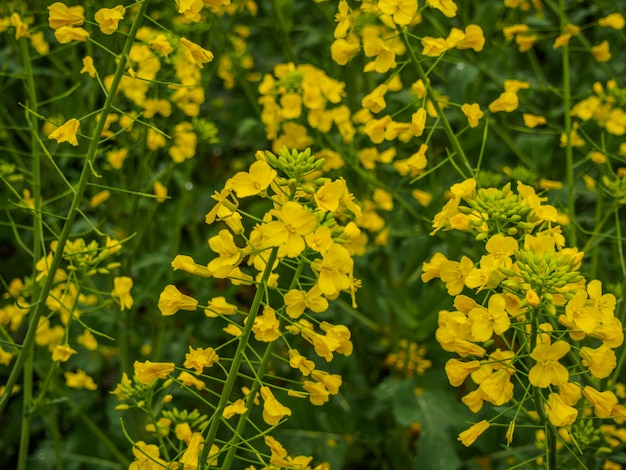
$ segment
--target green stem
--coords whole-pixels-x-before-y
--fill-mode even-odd
[[[424,84],[428,97],[432,103],[441,122],[443,129],[451,144],[455,154],[459,156],[469,173],[465,173],[460,167],[459,171],[464,178],[468,178],[472,176],[474,172],[464,151],[440,105],[434,90],[430,84],[427,75],[418,59],[405,31],[401,28],[398,28],[399,34],[409,53],[410,60],[416,72]]]
[[[248,346],[249,340],[251,334],[255,319],[260,309],[261,304],[265,291],[264,286],[266,286],[277,256],[278,248],[274,247],[271,251],[268,259],[266,263],[262,278],[258,286],[249,312],[233,358],[227,379],[221,394],[220,399],[214,412],[210,426],[200,455],[198,469],[204,468],[204,464],[207,460],[209,451],[215,440],[220,423],[221,425],[223,410],[227,405],[236,381],[245,350]]]
[[[570,246],[576,246],[577,242],[577,238],[576,227],[574,223],[575,219],[574,178],[573,149],[571,140],[572,126],[572,119],[570,114],[571,108],[571,89],[570,62],[569,45],[565,44],[561,49],[562,53],[563,93],[562,97],[563,103],[565,141],[566,171],[568,198],[567,205],[568,215],[572,223],[568,224],[566,228],[568,232],[569,238],[568,242]],[[564,0],[559,0],[559,13],[561,32],[565,33],[568,22],[564,13],[565,9],[565,4]]]
[[[32,193],[34,201],[33,222],[33,273],[36,273],[36,264],[41,256],[43,239],[43,229],[41,215],[42,200],[41,191],[41,154],[37,140],[39,126],[38,117],[38,99],[27,38],[20,38],[19,44],[24,69],[29,108],[33,114],[26,113],[26,118],[29,123],[31,139],[32,169]],[[22,422],[18,463],[18,470],[25,470],[27,466],[30,437],[30,426],[32,415],[33,369],[34,343],[27,347],[23,347],[18,356],[24,358],[23,400],[22,407]],[[9,397],[14,384],[8,385],[4,396]],[[38,295],[38,286],[36,282],[33,286],[33,298]],[[31,321],[29,327],[35,331],[37,324]]]
[[[106,121],[106,118],[110,111],[126,66],[127,59],[137,31],[140,25],[148,4],[148,0],[144,0],[141,4],[124,46],[123,51],[120,55],[118,65],[107,96],[101,112],[100,118],[97,122],[90,141],[79,180],[76,186],[76,190],[62,230],[59,236],[57,247],[50,264],[44,284],[36,300],[27,332],[23,342],[23,350],[18,356],[7,381],[5,392],[0,399],[0,413],[1,415],[8,402],[11,395],[11,390],[16,383],[21,373],[27,358],[27,351],[33,347],[38,322],[45,308],[45,300],[53,285],[56,272],[60,265],[63,255],[63,251],[70,234],[92,170],[93,163],[97,154],[99,140]]]

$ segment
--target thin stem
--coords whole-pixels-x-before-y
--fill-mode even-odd
[[[245,350],[248,346],[249,339],[251,334],[255,319],[260,309],[261,304],[265,291],[264,286],[266,286],[277,256],[278,248],[274,247],[271,251],[268,259],[266,263],[262,278],[258,286],[239,341],[229,372],[226,382],[223,389],[210,426],[200,455],[198,468],[203,468],[208,456],[208,454],[215,440],[220,423],[221,425],[223,410],[227,405],[236,381],[241,363],[243,359]]]

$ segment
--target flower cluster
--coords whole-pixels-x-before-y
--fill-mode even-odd
[[[434,219],[435,230],[458,230],[471,233],[481,244],[476,259],[463,255],[459,261],[449,260],[443,253],[436,253],[423,267],[422,280],[426,282],[438,278],[444,283],[448,294],[454,298],[454,310],[440,310],[436,338],[442,348],[459,356],[447,361],[445,371],[452,386],[463,386],[470,391],[461,399],[473,412],[478,413],[486,402],[498,407],[508,405],[508,410],[500,415],[509,419],[507,441],[511,441],[515,423],[524,419],[520,409],[535,416],[539,427],[546,423],[556,428],[571,427],[579,418],[591,412],[598,418],[613,418],[619,422],[626,416],[626,408],[601,381],[609,377],[617,365],[615,349],[622,345],[624,337],[621,322],[614,314],[616,299],[613,294],[603,292],[601,281],[588,280],[579,272],[584,253],[566,246],[558,221],[564,219],[533,188],[518,182],[516,194],[508,185],[503,188],[476,188],[476,180],[470,179],[451,187],[452,198]],[[485,420],[460,435],[459,440],[469,446],[491,423]]]
[[[257,294],[248,312],[222,295],[203,301],[184,293],[173,284],[166,286],[159,297],[158,308],[165,317],[183,311],[194,312],[202,309],[206,317],[222,320],[228,340],[216,347],[190,347],[181,369],[172,362],[135,361],[135,383],[164,388],[174,383],[201,391],[210,390],[221,370],[226,381],[243,373],[237,364],[243,359],[265,344],[269,351],[282,348],[282,361],[294,371],[299,371],[301,379],[290,382],[301,387],[276,387],[264,379],[264,370],[274,360],[267,356],[259,367],[245,359],[249,366],[261,371],[252,376],[244,375],[251,382],[242,384],[244,395],[236,399],[232,388],[222,390],[219,403],[211,405],[216,412],[211,422],[219,423],[240,414],[245,421],[254,406],[262,401],[262,418],[269,426],[276,426],[293,412],[278,399],[278,393],[297,398],[308,398],[313,405],[322,405],[338,392],[342,382],[341,376],[319,369],[319,361],[307,358],[303,345],[310,344],[318,357],[330,363],[335,354],[349,355],[353,352],[349,329],[344,325],[330,323],[327,316],[319,317],[329,309],[329,303],[343,293],[349,294],[355,307],[355,294],[361,283],[353,275],[355,246],[359,237],[359,228],[350,220],[362,213],[342,179],[325,178],[320,171],[325,162],[314,158],[308,149],[303,152],[284,148],[276,155],[270,152],[259,152],[247,171],[238,172],[227,181],[224,188],[213,195],[216,204],[206,216],[206,223],[220,225],[219,231],[207,241],[214,256],[208,263],[198,263],[189,255],[178,255],[171,264],[174,269],[199,277],[226,280],[234,286],[255,285]],[[254,215],[243,209],[251,198],[267,201],[266,211],[263,216]],[[129,379],[124,377],[117,396],[128,401],[135,392],[123,392],[123,387],[134,389]],[[223,355],[228,355],[233,336],[238,345],[233,357],[225,361]],[[279,458],[289,460],[286,453],[275,448],[270,462]],[[207,434],[215,436],[212,426]],[[213,368],[210,376],[204,371]]]

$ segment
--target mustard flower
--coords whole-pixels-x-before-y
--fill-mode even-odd
[[[594,331],[594,330],[600,323],[600,312],[592,305],[588,305],[587,300],[588,300],[586,291],[580,290],[575,295],[566,305],[565,316],[571,327],[571,329],[579,329],[588,334]]]
[[[472,49],[477,52],[479,52],[483,49],[485,42],[484,34],[482,29],[479,25],[471,24],[465,28],[464,34],[465,34],[464,38],[457,42],[455,47],[460,50],[468,49]]]
[[[168,375],[175,370],[175,363],[169,362],[156,362],[146,361],[144,362],[134,361],[134,373],[137,380],[141,383],[146,385],[151,383],[158,378],[161,379],[166,379]]]
[[[97,386],[94,381],[93,378],[87,375],[83,370],[79,369],[75,372],[65,372],[64,375],[67,387],[78,389],[96,390]]]
[[[601,392],[590,386],[585,386],[582,391],[582,393],[585,397],[594,407],[594,414],[599,418],[607,418],[612,415],[613,408],[618,404],[618,400],[614,393],[610,391]]]
[[[524,113],[522,116],[525,125],[530,128],[534,128],[540,125],[546,124],[547,121],[545,117],[541,116],[539,116],[527,113]]]
[[[295,369],[299,369],[303,376],[308,376],[315,368],[315,363],[303,356],[295,349],[289,349],[289,363],[291,367]]]
[[[460,262],[449,260],[442,261],[439,270],[440,278],[446,285],[447,292],[451,296],[455,296],[461,293],[465,285],[465,279],[474,267],[473,261],[465,255],[463,255]]]
[[[309,393],[309,399],[311,403],[316,406],[320,406],[329,401],[330,392],[322,383],[305,380],[303,383],[303,389]]]
[[[605,40],[598,45],[591,48],[592,55],[593,55],[596,61],[601,62],[606,62],[611,59],[611,55],[608,41]]]
[[[354,262],[351,257],[347,249],[342,246],[335,243],[324,253],[322,253],[322,259],[316,258],[311,265],[312,268],[317,277],[317,284],[324,295],[331,296],[338,294],[342,290],[350,289]]]
[[[426,0],[427,5],[431,8],[437,9],[443,13],[446,17],[451,18],[456,16],[457,6],[453,0]]]
[[[530,356],[537,362],[531,369],[528,376],[531,384],[536,387],[545,388],[551,385],[555,385],[559,386],[568,382],[569,374],[566,368],[561,364],[558,361],[569,352],[570,346],[567,342],[560,340],[552,344],[537,344]]]
[[[476,360],[467,362],[452,358],[447,361],[445,365],[445,371],[451,385],[455,387],[462,385],[466,378],[473,372],[479,369],[481,366],[480,362]]]
[[[500,335],[510,328],[510,319],[508,314],[505,309],[506,303],[504,296],[500,294],[494,294],[489,299],[487,309],[481,306],[474,308],[468,313],[468,317],[471,323],[471,330],[474,340],[478,342],[484,342],[489,340],[494,333]]]
[[[220,256],[210,261],[207,267],[209,272],[214,276],[218,278],[223,278],[228,277],[231,272],[241,261],[243,256],[241,251],[234,242],[234,238],[228,230],[225,229],[220,231],[217,235],[209,239],[209,247]]]
[[[254,320],[254,324],[252,328],[252,331],[258,341],[266,342],[270,342],[274,341],[280,337],[280,323],[277,317],[274,309],[268,306],[265,306],[262,314],[257,316]]]
[[[467,447],[471,446],[481,434],[485,432],[490,426],[490,423],[486,420],[482,420],[459,434],[458,439],[461,443]]]
[[[121,311],[132,307],[133,303],[133,299],[130,293],[130,291],[133,285],[133,280],[129,277],[124,276],[120,277],[114,277],[114,288],[111,294],[113,297],[119,300]]]
[[[560,395],[556,393],[551,393],[548,397],[548,401],[544,404],[550,423],[558,427],[566,426],[574,423],[578,415],[578,411],[565,403]]]
[[[485,400],[496,406],[500,406],[510,401],[513,397],[513,391],[514,387],[510,380],[510,375],[508,371],[504,369],[501,369],[494,372],[485,379],[480,382],[479,389]]]
[[[263,418],[266,423],[272,426],[276,425],[286,416],[291,416],[291,410],[280,403],[273,395],[269,387],[263,385],[260,390],[261,397],[263,398]]]
[[[603,27],[609,27],[614,29],[619,30],[623,29],[626,23],[624,17],[619,13],[613,13],[601,19],[598,22],[599,25]]]
[[[227,187],[235,191],[237,197],[242,198],[257,195],[265,191],[276,177],[277,173],[268,163],[262,160],[258,160],[251,165],[248,172],[239,172],[229,179],[227,183]]]
[[[267,247],[272,246],[279,246],[279,256],[283,254],[291,258],[296,257],[304,250],[306,246],[304,237],[314,232],[317,226],[318,221],[314,214],[308,209],[297,202],[293,201],[287,201],[275,214],[279,220],[272,221],[265,225],[263,229],[263,246]]]
[[[381,84],[374,88],[369,94],[365,95],[361,101],[361,105],[365,108],[369,109],[373,113],[377,113],[381,111],[386,107],[386,103],[384,97],[388,90],[388,86],[385,84]]]
[[[202,448],[204,439],[201,433],[195,431],[188,443],[187,448],[178,462],[183,465],[183,468],[193,469],[197,468],[200,451]],[[219,447],[214,443],[209,451],[207,463],[209,467],[218,466],[218,459],[216,455],[219,453]],[[162,465],[157,461],[158,468],[172,467],[166,463]]]
[[[595,349],[583,346],[578,353],[582,359],[583,366],[588,368],[592,376],[602,379],[608,377],[617,365],[617,359],[614,351],[604,343]]]
[[[246,413],[248,409],[245,405],[244,399],[238,399],[232,404],[225,407],[222,415],[225,419],[229,419],[235,415],[235,414],[240,415]]]
[[[461,106],[461,110],[466,117],[471,128],[474,128],[478,126],[479,121],[483,116],[483,112],[482,112],[478,103],[474,103],[470,104],[466,103]]]
[[[379,0],[378,7],[384,14],[391,16],[396,24],[402,26],[410,24],[417,13],[418,7],[418,0]]]
[[[598,280],[592,280],[587,285],[587,290],[589,298],[589,302],[600,312],[600,321],[604,324],[610,324],[614,317],[614,312],[616,305],[616,299],[614,295],[609,293],[605,294],[602,294],[602,283]]]
[[[211,367],[220,360],[219,356],[214,349],[210,347],[204,348],[197,348],[195,349],[189,346],[189,352],[185,356],[185,361],[183,365],[185,368],[194,369],[196,374],[201,374],[205,368]]]
[[[231,304],[226,301],[225,297],[221,296],[212,298],[209,302],[205,311],[205,315],[208,317],[216,317],[220,315],[234,315],[238,310],[236,305]]]
[[[360,51],[361,47],[358,38],[355,34],[350,34],[346,39],[340,38],[335,40],[331,45],[331,58],[339,65],[346,65],[348,61]]]
[[[429,57],[437,57],[439,56],[448,50],[448,45],[445,39],[441,38],[436,38],[424,36],[421,41],[423,49],[422,54]]]
[[[163,56],[167,58],[173,50],[173,48],[166,38],[163,34],[158,34],[155,39],[149,41],[150,48],[158,52]]]
[[[166,186],[159,181],[155,181],[153,184],[153,191],[156,196],[157,196],[156,201],[158,204],[162,203],[166,201],[168,197],[168,191]]]
[[[211,276],[210,272],[206,266],[198,264],[194,261],[192,257],[185,255],[177,255],[172,262],[171,265],[174,270],[181,270],[186,272],[200,277],[207,278]]]
[[[183,370],[178,376],[178,380],[185,386],[189,387],[193,387],[200,391],[204,390],[206,388],[206,384],[202,381],[195,377],[191,374]]]
[[[15,40],[25,37],[27,38],[31,36],[28,32],[28,24],[22,21],[21,17],[17,12],[13,12],[10,17],[11,24],[15,29]]]
[[[163,316],[169,316],[175,314],[179,310],[194,311],[197,309],[198,301],[192,297],[183,294],[173,285],[167,285],[159,296],[158,307]]]
[[[72,348],[67,344],[62,345],[56,345],[52,350],[52,360],[56,362],[66,362],[72,355],[78,352]]]
[[[55,139],[59,143],[67,142],[74,146],[78,145],[77,137],[76,137],[78,130],[80,126],[80,122],[76,118],[72,118],[57,128],[51,133],[48,136],[49,139]]]
[[[286,307],[285,313],[293,319],[300,317],[307,307],[313,312],[320,313],[326,311],[328,308],[328,301],[322,296],[322,292],[318,285],[314,285],[307,293],[300,290],[294,289],[289,290],[284,296],[284,300]]]
[[[86,329],[83,334],[82,334],[77,337],[77,342],[83,346],[87,349],[91,351],[95,351],[98,347],[98,343],[94,336],[90,331]]]
[[[427,113],[425,108],[421,108],[412,114],[411,119],[411,125],[409,129],[414,136],[419,137],[423,134],[426,125]]]
[[[354,21],[350,8],[346,0],[340,0],[338,6],[338,12],[335,16],[335,20],[338,24],[335,28],[333,35],[335,39],[345,38]]]
[[[197,44],[183,37],[180,40],[180,45],[186,50],[193,61],[198,67],[203,68],[203,64],[213,61],[214,56],[211,52],[203,48]]]
[[[103,190],[97,193],[92,197],[91,198],[89,203],[90,207],[94,208],[100,205],[110,198],[110,191],[108,190]]]
[[[97,72],[94,66],[92,57],[88,55],[89,56],[86,56],[82,59],[83,67],[80,71],[81,74],[86,73],[92,78],[96,77]]]
[[[80,27],[65,26],[61,26],[59,29],[55,30],[55,37],[60,44],[66,44],[72,41],[86,42],[89,34],[86,30]]]
[[[174,430],[176,438],[188,444],[191,440],[193,434],[189,423],[185,422],[176,424]]]
[[[519,105],[519,101],[516,93],[514,92],[504,91],[496,100],[489,104],[489,108],[490,112],[494,113],[499,112],[511,112],[516,109],[517,109]]]
[[[50,28],[56,30],[63,26],[81,26],[84,22],[84,8],[80,5],[68,7],[63,2],[55,2],[47,7],[49,14],[48,20]]]
[[[119,21],[123,19],[126,12],[125,6],[118,5],[113,8],[102,8],[95,13],[95,19],[103,33],[109,35],[113,34],[118,28]]]
[[[134,445],[132,451],[135,459],[136,460],[129,465],[129,470],[155,470],[159,468],[167,468],[168,463],[159,457],[160,454],[159,447],[153,444],[147,444],[143,441],[137,441]]]
[[[176,0],[176,4],[178,8],[178,12],[184,15],[188,19],[192,21],[196,22],[200,21],[201,17],[200,13],[204,5],[203,0]]]

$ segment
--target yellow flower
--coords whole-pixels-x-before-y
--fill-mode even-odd
[[[97,386],[91,377],[87,375],[84,371],[79,369],[75,372],[65,372],[64,375],[66,381],[66,385],[71,388],[80,389],[84,388],[88,390],[96,390]]]
[[[334,41],[331,45],[331,58],[339,65],[344,65],[359,52],[361,47],[358,38],[355,34],[351,34],[345,39],[341,38]]]
[[[218,296],[210,300],[205,311],[205,315],[208,317],[216,317],[219,315],[234,315],[237,311],[237,306],[229,303],[226,300],[224,296]]]
[[[176,4],[178,8],[178,12],[184,15],[188,19],[192,21],[196,22],[200,21],[201,17],[200,12],[203,8],[204,4],[202,0],[176,0]]]
[[[455,47],[460,50],[466,49],[470,48],[479,53],[483,49],[485,42],[483,31],[479,25],[470,24],[466,27],[464,33],[465,33],[465,37],[457,43]]]
[[[565,403],[559,394],[555,393],[551,393],[548,397],[548,399],[544,406],[546,409],[550,423],[558,427],[566,426],[574,423],[578,415],[578,411]]]
[[[468,317],[471,323],[471,332],[475,341],[480,342],[488,341],[494,333],[500,335],[510,328],[510,319],[508,314],[505,309],[506,300],[501,294],[494,294],[489,299],[487,308],[480,306],[474,308],[468,313]]]
[[[471,128],[474,128],[478,126],[479,121],[483,116],[483,114],[478,103],[466,104],[461,105],[461,110],[466,117]]]
[[[582,392],[585,397],[594,407],[594,413],[599,418],[608,418],[612,413],[613,408],[618,404],[618,400],[613,392],[609,391],[600,392],[592,387],[586,385]]]
[[[158,203],[162,203],[166,201],[167,200],[168,192],[167,187],[160,182],[156,180],[153,184],[153,190],[156,196],[157,196],[156,201]]]
[[[48,19],[50,28],[56,30],[63,26],[81,26],[84,22],[84,8],[80,5],[68,7],[61,2],[55,2],[47,7],[49,14],[49,19]]]
[[[427,37],[422,38],[421,42],[423,49],[422,54],[429,57],[437,57],[439,56],[448,50],[448,44],[444,38],[436,38],[425,36]]]
[[[256,195],[266,190],[267,188],[277,176],[277,173],[266,161],[258,160],[250,166],[249,172],[240,172],[231,177],[227,183],[227,187],[235,191],[237,197],[242,198]]]
[[[269,342],[274,341],[280,337],[280,323],[276,316],[275,310],[269,306],[265,306],[262,314],[257,316],[254,320],[254,324],[252,328],[252,331],[258,341]]]
[[[89,34],[86,30],[80,27],[66,26],[62,26],[55,31],[55,37],[60,44],[66,44],[72,41],[86,42]]]
[[[95,17],[96,22],[99,24],[101,31],[105,34],[110,35],[114,33],[118,28],[119,21],[124,19],[124,15],[126,11],[125,7],[121,5],[118,5],[113,8],[102,8],[96,12]]]
[[[388,90],[388,86],[385,84],[381,84],[376,87],[368,94],[363,97],[361,101],[361,105],[365,108],[369,109],[373,113],[378,113],[386,107],[386,103],[384,97]]]
[[[201,374],[205,368],[212,367],[220,358],[214,349],[210,347],[204,348],[199,348],[195,349],[189,346],[189,352],[185,356],[185,361],[183,365],[186,368],[195,369],[196,374]]]
[[[480,435],[490,427],[490,423],[486,420],[482,420],[459,434],[458,439],[464,446],[468,447],[473,444]]]
[[[173,285],[167,285],[159,296],[158,307],[163,316],[169,316],[175,314],[179,310],[194,311],[197,309],[198,301],[191,297],[183,294]]]
[[[406,25],[410,24],[417,12],[418,8],[418,0],[379,0],[378,5],[379,9],[386,15],[392,16],[394,22],[398,25]]]
[[[285,312],[292,318],[299,318],[307,307],[312,311],[318,313],[325,312],[328,308],[328,301],[322,296],[322,292],[318,285],[314,285],[307,293],[293,288],[284,295],[284,300],[286,307]]]
[[[66,362],[72,355],[78,352],[72,348],[67,344],[57,345],[52,349],[52,361]]]
[[[83,67],[80,71],[81,74],[86,73],[92,78],[96,77],[97,72],[94,66],[92,57],[88,55],[89,56],[86,56],[82,59]]]
[[[186,272],[200,277],[207,278],[211,276],[210,272],[206,266],[195,263],[192,257],[185,255],[177,255],[173,261],[172,261],[171,265],[174,270],[181,270]]]
[[[617,360],[614,351],[606,345],[604,343],[596,349],[583,346],[578,353],[582,359],[583,366],[589,368],[589,372],[595,377],[600,379],[608,377],[617,365]]]
[[[303,376],[308,376],[315,368],[315,363],[303,356],[295,349],[289,349],[289,363],[291,367],[295,369],[299,369]]]
[[[530,128],[534,128],[540,125],[546,124],[547,121],[545,117],[541,116],[539,116],[527,113],[524,113],[522,117],[525,125]]]
[[[463,384],[468,375],[477,370],[481,367],[480,362],[476,360],[467,362],[461,361],[455,358],[452,358],[445,363],[445,371],[449,381],[452,386],[457,387]]]
[[[77,342],[83,346],[87,349],[91,351],[95,351],[98,347],[98,343],[93,334],[89,330],[85,330],[83,334],[79,335],[77,338]]]
[[[107,152],[107,160],[113,169],[119,170],[123,167],[123,163],[126,158],[128,154],[127,149],[123,148],[113,149]]]
[[[442,12],[446,17],[451,18],[456,16],[457,9],[457,5],[455,4],[453,0],[426,0],[426,2],[429,7],[434,8]]]
[[[248,409],[246,408],[245,403],[243,399],[237,399],[233,404],[226,406],[224,410],[222,415],[225,419],[229,419],[236,414],[241,415],[245,413]]]
[[[225,229],[220,231],[217,235],[209,239],[209,247],[220,256],[210,261],[207,267],[210,273],[217,278],[227,278],[232,271],[242,261],[242,253],[235,243],[232,234]]]
[[[97,193],[91,198],[89,203],[90,207],[94,208],[100,205],[104,202],[109,199],[110,195],[110,191],[108,190],[103,190]]]
[[[598,45],[591,48],[591,51],[596,61],[601,62],[606,62],[611,59],[611,55],[608,41],[605,40]]]
[[[193,386],[195,388],[199,391],[205,390],[206,385],[205,383],[191,374],[185,371],[183,371],[179,374],[178,379],[184,386],[191,387]]]
[[[172,46],[170,44],[167,39],[163,34],[159,34],[155,39],[149,41],[149,44],[152,49],[158,52],[165,57],[168,57],[173,50]]]
[[[133,280],[129,277],[124,276],[122,277],[114,277],[114,288],[111,295],[119,300],[121,311],[132,307],[134,301],[130,293],[130,291],[133,285]]]
[[[194,43],[183,37],[180,40],[180,45],[186,50],[193,61],[198,67],[203,68],[203,64],[213,61],[214,56],[211,52]]]
[[[273,395],[269,387],[263,385],[260,390],[261,396],[264,400],[263,407],[263,418],[266,423],[273,426],[277,425],[285,416],[291,416],[291,410],[280,403]]]
[[[276,216],[279,220],[271,221],[263,227],[263,247],[275,246],[279,247],[279,256],[286,256],[292,258],[297,257],[304,250],[306,246],[304,237],[314,232],[317,226],[317,219],[311,211],[297,202],[293,201],[288,201],[281,207],[280,211],[276,211]]]
[[[79,120],[72,118],[60,126],[58,128],[48,135],[48,139],[55,139],[59,143],[67,142],[74,146],[78,145],[77,137],[76,137],[80,124]]]
[[[442,261],[439,267],[439,274],[441,279],[446,285],[447,292],[451,296],[455,296],[461,293],[465,285],[465,279],[474,267],[473,261],[463,254],[460,263],[452,260],[442,260]]]
[[[519,101],[516,93],[514,92],[505,91],[494,101],[489,105],[490,112],[494,113],[503,111],[506,112],[511,112],[516,109],[519,105]]]
[[[21,18],[17,12],[13,12],[10,17],[11,24],[15,29],[15,40],[25,37],[27,38],[31,36],[28,32],[28,24],[22,21]]]
[[[317,284],[324,295],[331,296],[338,294],[341,290],[345,290],[351,288],[351,281],[354,263],[347,249],[342,246],[335,243],[326,252],[322,254],[322,259],[315,259],[311,266],[318,279]]]
[[[528,378],[531,384],[536,387],[545,388],[551,385],[555,385],[559,386],[568,382],[569,374],[567,369],[557,361],[570,351],[570,345],[564,341],[560,340],[552,344],[537,344],[530,356],[538,363],[530,369]]]
[[[598,24],[603,27],[609,27],[618,30],[620,30],[624,28],[626,22],[623,16],[619,13],[614,13],[598,20]]]
[[[134,373],[137,380],[143,384],[149,384],[158,378],[161,379],[166,379],[168,375],[175,370],[175,363],[169,362],[168,363],[162,362],[156,362],[146,361],[144,362],[134,361]]]

